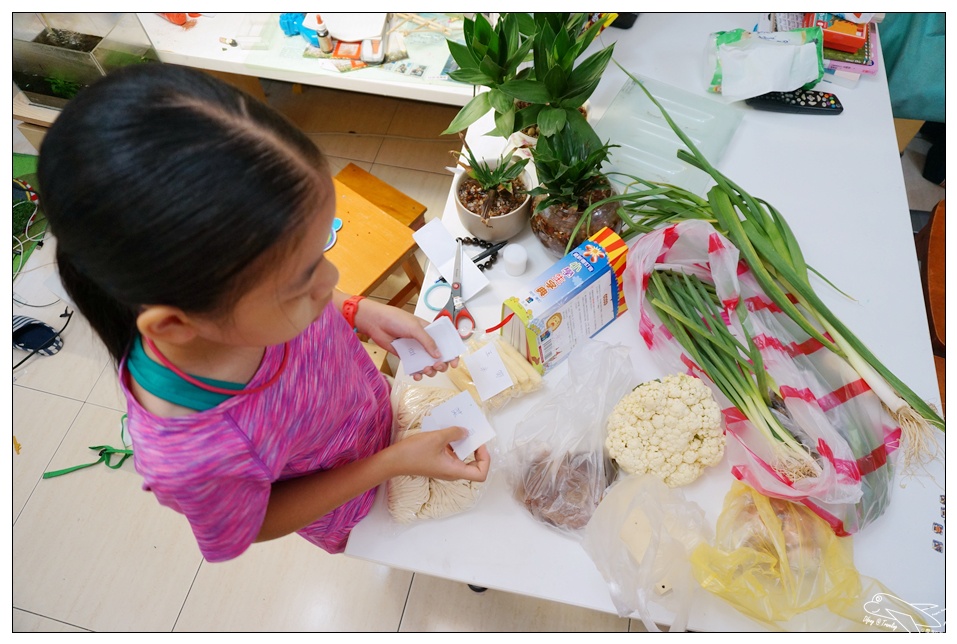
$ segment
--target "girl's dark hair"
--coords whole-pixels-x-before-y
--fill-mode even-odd
[[[39,157],[38,178],[41,203],[57,245],[56,259],[63,287],[106,345],[115,362],[121,361],[136,333],[136,316],[144,304],[172,305],[187,312],[210,314],[226,311],[273,256],[288,245],[318,205],[327,168],[322,154],[309,138],[272,108],[203,72],[159,63],[128,67],[108,75],[71,100],[45,136]]]

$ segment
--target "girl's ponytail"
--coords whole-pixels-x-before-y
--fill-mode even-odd
[[[104,343],[115,363],[119,363],[130,347],[136,333],[136,312],[107,293],[95,282],[87,278],[80,272],[61,247],[57,247],[56,261],[61,283],[77,308]]]

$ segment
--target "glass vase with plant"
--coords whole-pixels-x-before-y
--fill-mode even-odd
[[[532,158],[537,172],[538,186],[528,192],[533,196],[532,230],[549,252],[559,258],[605,226],[617,232],[621,230],[622,221],[618,215],[612,184],[602,170],[609,157],[610,149],[618,146],[608,143],[602,144],[587,122],[589,132],[582,136],[576,128],[565,128],[556,133],[541,136],[532,152]]]

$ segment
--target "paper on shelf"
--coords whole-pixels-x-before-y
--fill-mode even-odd
[[[322,12],[321,14],[324,24],[329,31],[330,36],[336,40],[347,42],[357,42],[367,39],[377,39],[382,37],[388,13],[366,13],[362,12],[350,13],[331,13]]]

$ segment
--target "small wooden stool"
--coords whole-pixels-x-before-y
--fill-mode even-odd
[[[336,245],[329,252],[330,259],[340,268],[340,288],[347,293],[367,295],[379,285],[401,265],[409,281],[390,301],[390,305],[401,306],[421,290],[425,276],[414,254],[417,246],[410,235],[424,223],[425,206],[357,166],[351,163],[334,177],[337,199],[337,216],[344,221]],[[387,351],[366,340],[363,345],[379,370],[388,375],[393,375]]]
[[[354,164],[350,163],[336,175],[336,179],[348,186],[388,213],[399,222],[415,230],[419,229],[424,223],[424,217],[427,210],[426,206],[418,202]]]
[[[326,254],[340,270],[339,288],[348,294],[368,295],[384,282],[391,274],[401,267],[410,281],[388,303],[394,306],[403,307],[412,296],[420,291],[424,278],[424,273],[415,256],[417,245],[412,236],[412,230],[398,222],[387,212],[353,189],[333,178],[337,198],[336,213],[344,224],[337,234],[337,242]]]

